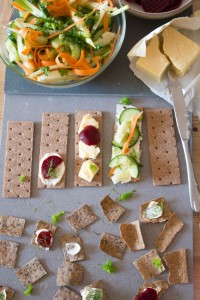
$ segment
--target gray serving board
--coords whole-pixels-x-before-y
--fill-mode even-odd
[[[181,143],[176,130],[177,142],[182,184],[171,186],[153,186],[152,181],[148,147],[146,124],[144,119],[142,150],[142,159],[141,179],[137,184],[132,183],[114,186],[108,176],[108,164],[111,154],[111,145],[115,115],[115,108],[121,96],[108,95],[104,96],[36,96],[16,95],[6,95],[1,149],[0,154],[0,194],[2,194],[4,156],[5,158],[6,124],[8,120],[25,120],[35,122],[33,162],[32,195],[31,199],[4,199],[0,195],[0,210],[2,215],[12,215],[26,219],[25,233],[19,238],[1,236],[1,239],[11,240],[20,244],[16,268],[12,269],[0,268],[0,285],[8,285],[16,291],[14,299],[18,300],[27,299],[23,294],[23,288],[15,274],[17,268],[22,266],[34,257],[40,259],[48,274],[35,284],[31,299],[51,300],[57,291],[56,282],[56,272],[63,259],[60,241],[61,234],[74,232],[63,217],[58,224],[58,228],[51,250],[47,251],[39,249],[30,245],[31,237],[34,231],[35,225],[39,220],[51,221],[50,216],[62,210],[70,213],[85,203],[89,204],[100,219],[86,229],[79,232],[82,239],[87,259],[79,263],[85,268],[83,283],[81,287],[71,288],[78,292],[83,286],[99,279],[104,279],[106,289],[112,300],[132,300],[138,288],[143,283],[143,279],[133,265],[133,261],[153,248],[153,242],[164,224],[141,224],[141,229],[147,249],[133,253],[126,249],[122,260],[111,258],[118,271],[113,274],[107,274],[101,269],[101,265],[106,262],[109,257],[98,248],[101,233],[105,231],[119,236],[119,222],[130,222],[139,219],[139,208],[142,203],[157,197],[164,196],[169,203],[171,208],[186,224],[166,251],[173,251],[183,248],[187,248],[190,284],[172,285],[162,299],[166,300],[193,300],[192,269],[193,237],[192,212],[190,207],[185,163]],[[78,110],[92,110],[90,109],[103,111],[103,187],[73,187],[74,153],[74,112]],[[43,112],[70,112],[66,189],[56,190],[37,189],[37,182],[41,120]],[[121,203],[127,210],[118,222],[112,225],[106,220],[102,213],[99,203],[108,193],[113,199],[117,199],[120,193],[128,191],[135,188],[136,192],[133,197],[125,202]],[[133,103],[142,106],[146,109],[151,108],[171,107],[165,102],[156,98],[138,98]],[[157,277],[167,279],[168,271]]]

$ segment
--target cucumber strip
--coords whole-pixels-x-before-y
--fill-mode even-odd
[[[129,148],[135,145],[137,142],[141,134],[139,129],[136,125],[136,128],[135,128],[133,136],[129,144]],[[126,140],[121,142],[122,143],[118,143],[114,140],[113,139],[112,145],[113,145],[122,149]]]
[[[139,114],[140,112],[141,111],[135,108],[128,108],[124,110],[121,114],[119,118],[119,124],[122,124],[124,122],[131,122],[131,121],[133,117],[134,116]]]

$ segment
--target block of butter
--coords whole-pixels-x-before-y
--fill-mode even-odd
[[[163,51],[164,53],[168,58],[170,60],[173,67],[179,77],[182,77],[191,67],[197,58],[200,54],[200,46],[196,43],[182,34],[172,27],[168,26],[162,33],[163,39]]]
[[[160,44],[158,36],[156,36],[150,40],[148,46],[147,44],[146,52],[146,56],[144,57],[140,57],[136,62],[136,67],[148,74],[154,78],[159,81],[161,80],[164,73],[170,63],[166,56],[161,52],[160,48]]]

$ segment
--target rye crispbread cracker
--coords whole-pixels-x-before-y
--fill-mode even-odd
[[[74,185],[77,186],[102,186],[102,112],[98,111],[80,111],[75,113],[75,162],[74,181]],[[97,146],[100,148],[100,152],[98,155],[96,159],[91,159],[95,164],[99,166],[99,169],[97,173],[91,182],[89,182],[79,177],[78,175],[83,162],[86,161],[79,157],[79,135],[78,133],[81,122],[84,115],[87,115],[85,114],[89,114],[99,123],[99,127],[98,129],[101,137],[100,142]]]
[[[38,247],[43,248],[42,246],[38,245],[37,241],[36,243],[36,239],[37,235],[36,232],[40,230],[45,229],[49,231],[51,231],[52,235],[52,238],[54,238],[54,235],[56,231],[57,227],[57,226],[47,222],[40,220],[42,221],[39,221],[36,225],[36,227],[33,235],[31,240],[31,244]],[[50,246],[51,247],[52,243]]]
[[[19,218],[12,216],[0,216],[0,235],[4,235],[13,236],[19,237],[22,236],[25,224],[25,219]]]
[[[107,254],[113,257],[115,257],[121,259],[125,249],[126,245],[123,240],[123,239],[117,236],[107,233],[102,233],[101,240],[99,246],[100,249]]]
[[[47,274],[46,270],[44,268],[40,262],[37,258],[33,258],[33,259],[23,266],[16,271],[16,275],[20,281],[22,285],[26,288],[29,286],[27,285],[33,284]]]
[[[3,267],[14,268],[16,264],[18,248],[19,248],[19,244],[14,242],[4,240],[0,240],[0,266]]]
[[[160,267],[156,266],[156,260],[158,260],[161,262],[162,262],[156,250],[154,249],[149,252],[135,260],[133,263],[133,264],[137,269],[138,270],[145,281],[147,280],[155,277],[161,273],[165,270],[164,266],[162,263]]]
[[[187,258],[186,253],[186,249],[180,249],[180,250],[172,252],[169,252],[164,255],[163,258],[166,264],[169,269],[169,273],[168,280],[169,284],[174,284],[187,283],[189,282],[188,275]]]
[[[157,222],[161,223],[169,219],[172,214],[172,213],[168,204],[163,197],[161,197],[159,198],[153,199],[147,202],[146,202],[140,206],[140,221],[146,223],[157,223]],[[158,217],[158,218],[151,219],[147,218],[146,214],[146,210],[149,205],[152,201],[156,202],[163,208],[163,212],[162,216]]]
[[[74,230],[76,231],[85,228],[91,224],[96,220],[97,220],[97,216],[93,213],[92,209],[86,204],[84,204],[77,210],[72,213],[68,216],[67,215],[66,219]]]
[[[48,153],[58,153],[62,158],[64,162],[66,169],[67,151],[68,130],[69,120],[69,114],[67,113],[62,112],[58,113],[51,113],[45,112],[47,113],[43,113],[42,118],[41,138],[40,145],[40,154],[39,159],[41,160],[44,155]],[[65,188],[65,184],[66,172],[65,172],[60,182],[55,186],[51,186],[50,188]],[[38,188],[48,188],[41,181],[39,177],[38,178]]]
[[[157,281],[146,283],[145,283],[141,286],[137,292],[136,297],[135,295],[134,300],[136,300],[137,295],[138,295],[144,291],[145,289],[150,288],[151,288],[157,291],[158,297],[159,298],[166,292],[169,286],[169,284],[165,281],[161,280],[157,280]]]
[[[57,276],[57,286],[65,286],[72,285],[74,286],[81,285],[83,277],[84,269],[83,267],[75,263],[69,262],[63,262],[59,268],[58,267]]]
[[[153,185],[164,185],[179,184],[181,183],[177,150],[173,118],[172,109],[165,109],[151,109],[146,111],[147,127],[148,132],[149,148],[150,158],[152,171],[153,181]]]
[[[93,283],[89,285],[88,286],[88,287],[102,289],[103,293],[103,297],[102,300],[109,300],[109,296],[107,294],[105,290],[103,281],[101,280],[97,280],[99,281],[96,281]]]
[[[181,230],[184,225],[184,223],[179,219],[175,213],[173,213],[166,224],[165,224],[163,229],[156,240],[155,240],[154,244],[158,252],[164,252],[166,249],[170,244],[175,237],[177,233]]]
[[[135,221],[127,224],[120,224],[120,230],[121,236],[124,241],[128,247],[130,251],[137,251],[145,248],[145,246],[142,235],[139,221]]]
[[[27,122],[9,121],[7,124],[6,152],[5,158],[4,171],[3,193],[3,197],[8,198],[14,198],[18,197],[21,198],[29,198],[31,194],[31,186],[32,164],[33,138],[34,128],[34,124],[31,122]],[[23,182],[20,182],[19,176],[25,176]]]
[[[113,200],[107,195],[100,203],[102,210],[105,216],[110,223],[115,223],[122,215],[126,210],[126,209],[121,206]]]
[[[64,287],[60,287],[57,292],[53,299],[54,300],[81,300],[82,298],[81,296],[76,293],[72,291],[66,287],[62,286]]]
[[[5,291],[6,293],[6,300],[12,300],[13,298],[13,294],[14,296],[15,291],[10,288],[6,286],[0,286],[0,292]]]
[[[73,262],[83,260],[85,259],[85,254],[83,248],[82,242],[79,236],[66,234],[61,237],[61,240],[63,252],[65,259],[66,262],[69,261]],[[72,255],[67,252],[66,245],[68,243],[75,243],[79,244],[81,249],[80,250],[77,254],[73,255]]]

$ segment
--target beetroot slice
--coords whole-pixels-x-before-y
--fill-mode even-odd
[[[91,125],[89,125],[85,127],[84,128],[79,134],[79,140],[86,144],[90,146],[95,145],[97,145],[100,141],[100,136],[99,132],[97,128]]]
[[[148,288],[143,291],[143,292],[136,296],[136,300],[158,300],[158,295],[156,291],[157,290],[155,290],[151,288]]]
[[[157,13],[165,11],[168,7],[170,2],[170,0],[141,0],[141,4],[144,10],[144,11],[153,13]]]
[[[52,233],[53,232],[49,231],[43,230],[45,231],[42,231],[39,233],[37,237],[37,241],[38,245],[39,245],[44,248],[49,248],[51,246],[52,242]]]
[[[42,174],[45,179],[54,178],[55,178],[55,174],[54,172],[57,166],[63,162],[63,159],[61,157],[52,155],[44,160],[41,167]]]
[[[170,11],[178,8],[178,6],[179,8],[182,1],[183,0],[171,0],[169,5],[167,9],[166,10],[166,11]]]

